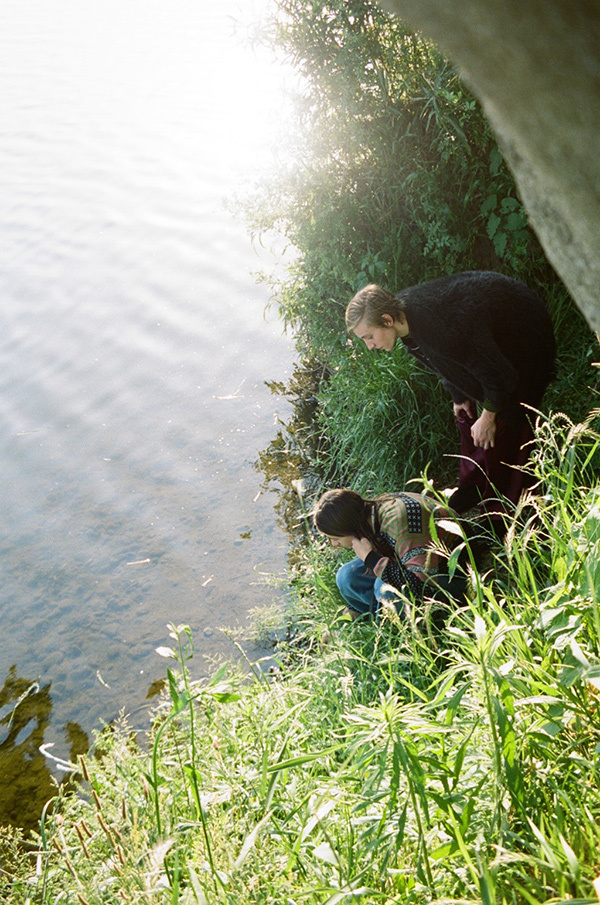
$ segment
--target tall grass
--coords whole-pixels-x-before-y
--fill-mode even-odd
[[[540,486],[522,508],[489,573],[474,581],[471,605],[452,613],[444,630],[433,635],[420,617],[406,623],[388,614],[380,624],[344,621],[334,579],[337,557],[317,542],[295,570],[296,640],[289,650],[280,649],[281,670],[251,679],[224,665],[210,680],[192,681],[186,665],[193,652],[189,628],[171,626],[172,646],[159,651],[174,664],[168,671],[168,695],[157,712],[149,750],[139,750],[126,723],[99,736],[94,754],[82,761],[82,796],[62,794],[46,811],[35,851],[18,865],[9,839],[11,879],[2,887],[7,903],[109,902],[218,903],[464,902],[509,903],[591,902],[600,856],[600,696],[600,493],[596,479],[600,446],[596,415],[579,425],[558,414],[539,426],[540,449],[533,462]]]
[[[448,458],[458,453],[451,407],[437,377],[421,368],[403,350],[378,354],[356,345],[342,357],[327,383],[320,390],[320,406],[315,427],[328,439],[321,447],[319,461],[326,486],[350,486],[359,491],[384,491],[406,487],[407,483],[427,467],[442,481],[451,479],[457,471],[456,458]]]

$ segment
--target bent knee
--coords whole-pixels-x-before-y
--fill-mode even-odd
[[[336,575],[336,582],[339,588],[340,582],[354,582],[365,578],[367,571],[363,561],[357,557],[340,566]]]
[[[353,578],[355,574],[355,561],[350,561],[340,566],[336,574],[336,583],[339,590],[343,593],[343,589],[350,587],[353,582]]]

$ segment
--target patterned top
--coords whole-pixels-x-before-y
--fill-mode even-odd
[[[402,492],[395,495],[395,499],[383,503],[378,506],[380,525],[380,535],[395,551],[396,556],[393,560],[376,550],[369,554],[365,562],[379,578],[401,591],[409,590],[419,599],[423,594],[423,582],[428,577],[445,571],[445,558],[434,551],[431,533],[431,517],[436,522],[440,519],[451,517],[451,512],[435,501],[418,494]],[[439,540],[444,543],[450,541],[452,536],[440,525],[436,528]]]

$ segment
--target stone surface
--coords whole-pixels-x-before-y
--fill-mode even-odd
[[[600,0],[480,0],[382,0],[382,5],[414,29],[434,41],[458,69],[463,79],[481,102],[513,174],[532,225],[548,257],[593,330],[600,331],[600,59]]]

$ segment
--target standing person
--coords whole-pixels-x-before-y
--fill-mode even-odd
[[[328,538],[332,546],[354,550],[356,558],[342,565],[337,573],[336,582],[353,618],[359,615],[376,615],[383,600],[392,601],[401,615],[407,602],[418,604],[425,599],[464,602],[468,583],[462,572],[449,577],[443,547],[450,548],[460,540],[460,533],[454,534],[442,520],[453,517],[448,509],[431,499],[419,494],[405,492],[386,494],[369,500],[349,489],[334,489],[326,492],[318,501],[312,513],[315,528]]]
[[[554,375],[556,348],[551,318],[542,299],[523,283],[495,272],[475,271],[454,274],[408,288],[395,295],[372,283],[356,294],[346,309],[347,330],[363,340],[369,349],[391,350],[399,339],[409,353],[441,376],[444,386],[452,397],[461,443],[458,487],[447,501],[459,514],[478,504],[490,517],[494,530],[502,537],[506,527],[506,511],[502,498],[515,505],[531,478],[521,469],[527,460],[534,437],[528,405],[538,410],[546,387]]]

